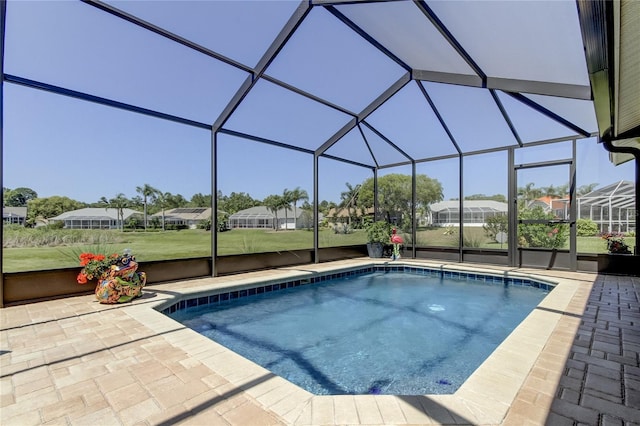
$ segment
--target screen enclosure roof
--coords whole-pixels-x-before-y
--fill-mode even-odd
[[[244,138],[372,168],[378,168],[519,146],[545,141],[594,135],[598,131],[576,1],[312,1],[134,1],[6,2],[5,23],[4,81],[116,107],[215,131],[216,139]],[[34,37],[29,29],[36,25],[47,37]]]

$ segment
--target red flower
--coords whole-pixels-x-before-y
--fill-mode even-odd
[[[87,275],[81,272],[80,272],[77,277],[77,282],[80,284],[85,284],[88,282],[87,277]]]
[[[87,265],[94,257],[95,256],[91,253],[81,253],[79,256],[80,261],[80,265],[83,266]]]
[[[109,255],[91,253],[87,252],[79,254],[80,263],[82,269],[77,277],[78,284],[84,284],[92,280],[97,279],[104,275],[109,273],[111,269],[111,266],[117,263],[119,259],[119,255],[116,253]]]

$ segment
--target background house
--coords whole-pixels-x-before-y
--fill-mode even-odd
[[[185,226],[193,229],[198,227],[198,225],[204,221],[211,220],[211,208],[197,207],[193,208],[176,208],[153,214],[150,218],[157,218],[161,222],[164,215],[164,219],[165,225]]]
[[[481,226],[485,224],[487,218],[497,215],[506,215],[508,210],[506,203],[493,200],[465,200],[463,203],[463,224],[470,226]],[[457,200],[449,200],[431,204],[430,211],[420,225],[421,226],[429,225],[442,226],[459,226],[460,214],[460,202]]]
[[[325,217],[329,222],[336,223],[343,222],[347,222],[349,218],[349,209],[345,207],[338,207],[336,208],[331,208],[327,213]],[[366,209],[360,207],[352,209],[353,217],[356,218],[360,218],[366,216],[373,218],[374,216],[374,211],[373,207],[366,208]]]
[[[118,209],[110,208],[83,208],[77,210],[69,211],[55,217],[49,219],[49,223],[58,222],[64,222],[64,228],[71,229],[118,229],[120,226],[120,218],[118,215]],[[141,221],[144,219],[142,213],[125,207],[122,211],[122,217],[125,223],[130,219],[135,216]]]
[[[264,206],[257,206],[236,212],[229,217],[229,227],[232,229],[246,228],[251,229],[277,229],[293,229],[308,228],[313,227],[313,215],[307,210],[299,208],[295,211],[292,209],[289,210],[281,209],[277,211],[277,224],[275,224],[276,216],[271,210]],[[322,214],[321,216],[319,220],[322,220]]]
[[[3,207],[3,223],[8,224],[12,224],[25,225],[26,221],[27,211],[27,207]]]
[[[636,230],[635,215],[635,186],[633,182],[623,180],[603,186],[576,198],[577,204],[577,219],[585,219],[593,221],[597,224],[599,232],[617,232],[628,233]],[[530,208],[540,204],[547,212],[552,211],[557,218],[564,219],[569,219],[569,196],[561,198],[543,197],[534,200],[528,204]]]

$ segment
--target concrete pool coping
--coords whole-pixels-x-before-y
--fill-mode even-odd
[[[116,306],[100,305],[89,296],[7,308],[0,311],[3,319],[2,349],[10,351],[11,361],[2,356],[2,424],[27,424],[21,408],[36,405],[40,421],[50,418],[42,414],[68,402],[60,388],[72,388],[81,382],[101,404],[88,404],[86,394],[79,397],[77,418],[62,412],[69,424],[83,424],[91,414],[91,406],[100,407],[101,418],[114,418],[112,423],[167,424],[183,420],[197,424],[216,415],[226,424],[253,424],[256,418],[267,424],[500,424],[511,420],[518,424],[541,424],[547,416],[595,275],[507,268],[483,265],[457,264],[402,259],[392,263],[513,276],[527,274],[546,282],[554,281],[558,285],[453,395],[402,396],[370,395],[315,396],[176,322],[157,311],[179,299],[217,292],[229,287],[240,288],[256,282],[273,281],[378,263],[391,263],[385,260],[359,259],[264,271],[225,277],[197,279],[149,287],[142,298],[131,304]],[[110,338],[99,337],[94,350],[83,349],[77,337],[69,344],[77,354],[70,357],[61,350],[67,346],[61,338],[52,343],[25,342],[21,347],[12,334],[31,331],[39,323],[52,325],[68,339],[74,339],[72,329],[81,334],[108,333]],[[181,396],[178,390],[171,398],[152,386],[170,382],[171,375],[143,378],[134,370],[140,361],[147,365],[175,366],[173,374],[193,383]],[[94,369],[93,378],[82,375],[83,363],[99,356],[105,356],[106,367]],[[108,318],[125,314],[128,326],[110,332]],[[118,400],[115,391],[128,388],[138,390],[132,402]],[[32,375],[35,370],[42,387],[32,391],[23,375]],[[53,393],[49,404],[29,398],[34,391],[37,395]],[[118,357],[121,350],[135,354],[132,359]],[[185,399],[191,388],[200,391]],[[135,379],[122,376],[120,367]]]

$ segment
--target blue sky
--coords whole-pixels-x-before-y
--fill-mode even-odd
[[[211,135],[208,131],[8,83],[4,84],[3,187],[31,187],[42,197],[61,195],[89,203],[121,193],[133,198],[136,186],[147,185],[189,198],[196,193],[210,194]],[[4,72],[206,123],[213,123],[248,74],[78,2],[58,1],[8,3]],[[359,37],[347,37],[350,30],[322,8],[315,8],[267,70],[268,74],[357,113],[403,74],[403,70]],[[252,68],[297,5],[294,1],[222,2],[182,2],[112,2],[113,4]],[[318,147],[351,117],[291,93],[267,81],[261,79],[224,127],[312,149]],[[225,135],[218,135],[218,185],[222,193],[245,192],[258,199],[297,187],[313,192],[313,156]],[[504,125],[497,125],[476,111],[488,109],[486,90],[432,83],[423,84],[452,126],[452,132],[463,147],[491,148],[512,137]],[[443,140],[444,133],[432,112],[428,111],[413,81],[367,119],[381,131],[402,141]],[[593,183],[607,184],[622,179],[633,180],[632,163],[615,168],[609,164],[604,149],[593,140],[578,143],[578,185]],[[506,193],[506,153],[497,153],[466,160],[464,193]],[[347,182],[356,184],[373,175],[366,169],[321,158],[319,199],[337,201]],[[563,135],[559,125],[545,118],[529,116],[531,112],[506,95],[499,95],[528,141]],[[417,171],[442,181],[446,198],[458,197],[457,159],[418,164]],[[356,130],[327,152],[335,155],[355,153],[371,160]],[[519,155],[525,161],[542,161],[568,155],[546,146]],[[453,153],[450,142],[435,144],[408,143],[418,156],[433,148],[432,156]],[[390,160],[403,157],[377,139],[369,129],[363,128],[378,153]],[[535,176],[537,187],[566,183],[565,171],[557,175],[548,171]],[[380,174],[392,172],[410,173],[410,167],[382,170]],[[574,113],[586,106],[556,106]]]

